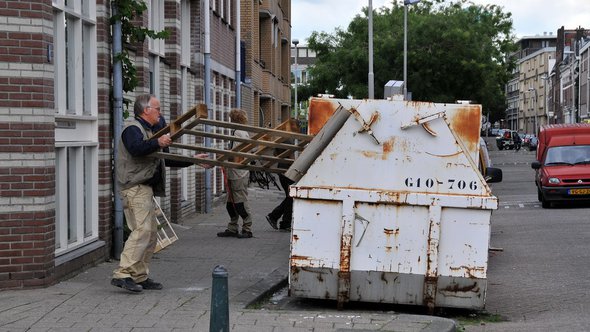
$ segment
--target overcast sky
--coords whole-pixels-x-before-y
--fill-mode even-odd
[[[518,37],[540,35],[547,31],[556,34],[557,29],[563,26],[567,29],[573,29],[579,26],[590,29],[590,0],[471,0],[477,4],[495,4],[503,7],[505,12],[512,12],[514,32]],[[292,39],[300,40],[300,46],[306,44],[305,40],[309,37],[312,31],[322,31],[333,33],[336,26],[346,30],[349,23],[355,15],[360,14],[363,6],[368,6],[368,0],[292,0]],[[383,6],[392,7],[392,0],[372,0],[373,9],[377,9]]]

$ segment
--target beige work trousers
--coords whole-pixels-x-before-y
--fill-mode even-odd
[[[148,277],[149,271],[149,264],[156,246],[157,240],[157,224],[155,216],[155,207],[153,203],[153,192],[152,187],[144,185],[138,185],[121,191],[125,216],[127,225],[131,232],[125,243],[123,251],[120,259],[119,268],[114,271],[113,278],[131,278],[137,283],[145,281]]]

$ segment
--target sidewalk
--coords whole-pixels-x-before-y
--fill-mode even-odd
[[[438,317],[388,313],[338,311],[333,307],[321,311],[261,310],[244,308],[266,293],[285,283],[288,275],[289,242],[291,234],[272,230],[263,217],[282,199],[282,190],[263,190],[252,187],[250,193],[251,209],[254,216],[253,239],[216,238],[216,232],[225,230],[227,217],[224,204],[217,206],[211,214],[196,216],[175,227],[179,240],[155,255],[151,265],[150,277],[164,284],[162,291],[145,291],[135,294],[110,285],[111,274],[117,265],[117,261],[105,262],[59,284],[43,289],[8,291],[0,292],[0,331],[209,331],[212,272],[216,265],[223,265],[228,271],[230,326],[232,331],[316,331],[454,331],[455,325],[452,320]]]

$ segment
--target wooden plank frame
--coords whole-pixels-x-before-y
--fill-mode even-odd
[[[291,119],[282,123],[274,129],[207,119],[207,105],[200,104],[195,106],[151,137],[153,139],[169,133],[173,143],[171,147],[182,150],[189,150],[199,153],[215,154],[215,158],[199,158],[173,153],[157,152],[158,157],[174,160],[191,162],[196,164],[218,166],[276,173],[284,173],[293,162],[298,152],[302,151],[314,136],[298,133],[296,121]],[[234,149],[227,150],[197,145],[183,144],[175,142],[184,135],[190,135],[200,138],[210,138],[221,139],[227,143],[233,142]],[[217,133],[213,128],[210,132],[203,129],[193,129],[200,125],[215,128],[221,128],[243,130],[250,134],[250,138],[243,138]]]

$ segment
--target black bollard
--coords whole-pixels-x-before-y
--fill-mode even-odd
[[[210,316],[210,332],[229,332],[229,317],[228,294],[228,273],[225,267],[221,265],[217,265],[214,269],[212,275],[211,307]]]

